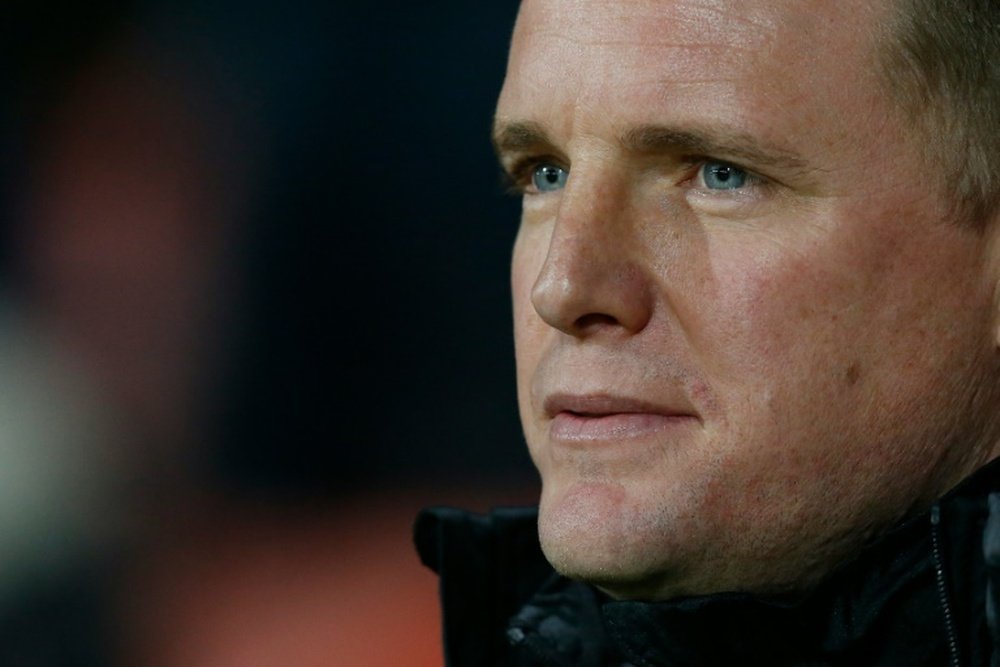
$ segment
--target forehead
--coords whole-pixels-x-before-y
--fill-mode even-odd
[[[523,0],[497,115],[549,112],[564,124],[586,119],[588,111],[598,110],[605,120],[628,115],[627,122],[657,122],[664,111],[697,114],[702,122],[713,113],[753,115],[779,109],[787,114],[797,104],[837,106],[847,95],[852,103],[866,103],[858,98],[875,87],[875,51],[877,28],[887,13],[862,0],[665,0]]]

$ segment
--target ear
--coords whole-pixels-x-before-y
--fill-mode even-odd
[[[1000,211],[983,222],[982,234],[985,251],[984,264],[985,278],[992,287],[991,317],[990,321],[992,338],[995,349],[1000,353]]]

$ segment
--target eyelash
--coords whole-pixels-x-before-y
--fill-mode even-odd
[[[689,174],[684,180],[685,183],[696,180],[700,177],[702,168],[706,165],[711,163],[735,168],[746,174],[747,182],[747,186],[752,186],[756,188],[767,187],[775,183],[770,179],[762,175],[755,171],[736,162],[707,156],[683,156],[682,163]]]
[[[551,156],[543,156],[537,157],[533,156],[517,160],[510,166],[502,169],[501,174],[505,192],[510,195],[518,197],[531,193],[529,190],[532,186],[532,180],[534,172],[539,166],[549,164],[561,167],[561,161]]]
[[[561,167],[561,161],[551,156],[532,156],[517,160],[511,166],[500,170],[505,193],[512,196],[520,197],[531,193],[533,173],[539,166],[549,164]],[[690,183],[699,177],[701,169],[708,163],[715,163],[730,166],[745,172],[747,176],[747,185],[757,188],[766,188],[775,184],[772,180],[738,163],[708,156],[693,155],[680,157],[679,165],[687,175],[680,183],[685,184]],[[731,195],[741,190],[730,191]]]

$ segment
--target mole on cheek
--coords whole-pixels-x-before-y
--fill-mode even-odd
[[[860,377],[860,369],[858,363],[852,363],[846,370],[844,375],[848,385],[851,386],[855,385],[858,381]]]

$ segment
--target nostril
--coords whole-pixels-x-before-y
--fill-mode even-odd
[[[599,328],[603,325],[612,326],[620,324],[614,316],[602,313],[589,313],[578,318],[574,323],[576,328],[580,331]]]

